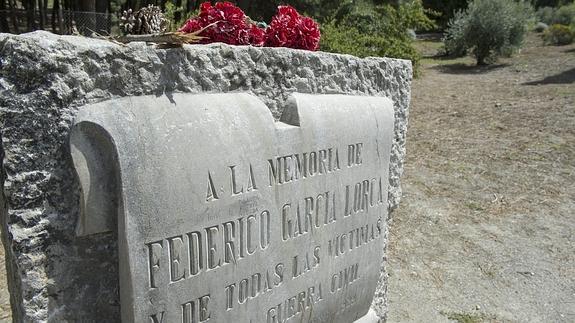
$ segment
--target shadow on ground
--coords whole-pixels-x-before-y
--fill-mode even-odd
[[[468,75],[489,73],[489,72],[510,66],[510,64],[497,64],[480,66],[463,64],[464,63],[457,63],[453,64],[438,65],[433,67],[432,68],[446,74],[450,74],[459,75],[464,74]]]
[[[558,74],[546,77],[540,80],[528,82],[523,83],[523,85],[534,85],[557,84],[568,84],[575,83],[575,68],[571,69]]]

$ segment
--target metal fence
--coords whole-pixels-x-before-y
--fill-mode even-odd
[[[90,35],[95,32],[99,34],[106,35],[111,33],[112,27],[116,20],[116,16],[111,14],[105,13],[75,11],[65,10],[49,10],[46,12],[35,11],[35,12],[19,9],[17,10],[0,10],[0,32],[15,33],[22,33],[40,29],[49,31],[60,34],[73,34],[77,33],[85,35]]]

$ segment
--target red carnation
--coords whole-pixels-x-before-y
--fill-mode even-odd
[[[273,17],[269,27],[265,31],[254,24],[241,9],[229,2],[219,2],[213,5],[209,2],[203,2],[200,7],[200,12],[198,16],[189,20],[181,27],[179,31],[188,33],[201,31],[198,36],[206,37],[199,42],[202,43],[221,42],[234,45],[244,45],[282,47],[311,50],[317,50],[319,46],[320,34],[319,26],[313,19],[301,16],[292,6],[279,6],[277,14]]]
[[[292,6],[279,6],[277,14],[273,17],[269,27],[266,29],[266,46],[277,47],[287,47],[299,49],[314,50],[319,49],[320,32],[318,24],[311,18],[301,16]]]
[[[265,41],[265,37],[266,35],[264,30],[252,24],[248,32],[249,36],[249,44],[253,45],[254,46],[264,46]]]
[[[206,44],[206,43],[221,42],[234,45],[247,45],[262,46],[264,42],[264,31],[250,22],[249,19],[241,9],[229,2],[219,2],[212,6],[210,2],[201,3],[199,16],[188,20],[178,31],[189,33],[198,31],[204,29],[198,36],[206,37],[199,42]]]

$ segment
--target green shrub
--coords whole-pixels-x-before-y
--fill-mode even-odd
[[[543,36],[545,43],[553,45],[567,45],[572,43],[575,39],[575,31],[568,26],[557,24],[555,24],[550,27],[544,32]]]
[[[321,50],[329,52],[348,54],[360,57],[377,56],[384,56],[411,60],[416,74],[418,70],[420,55],[412,44],[413,40],[409,36],[408,29],[418,30],[433,27],[434,23],[427,17],[420,0],[403,1],[399,6],[388,5],[372,6],[366,3],[348,1],[343,3],[328,21],[324,22],[321,26],[322,35],[320,45]]]
[[[452,20],[449,21],[447,30],[444,36],[444,47],[447,54],[449,55],[458,57],[466,55],[467,51],[467,48],[465,40],[465,35],[468,25],[468,17],[469,17],[465,11],[457,11]]]
[[[337,26],[333,21],[322,26],[322,37],[320,42],[320,46],[323,51],[338,53],[348,54],[360,57],[391,57],[407,59],[411,60],[416,67],[419,64],[420,56],[410,42],[396,37],[384,37],[367,34],[360,31],[356,27],[342,26]]]
[[[542,7],[537,10],[536,15],[538,21],[542,22],[548,25],[552,24],[553,22],[556,9],[552,7]]]
[[[181,6],[179,7],[174,4],[173,0],[168,0],[165,4],[164,14],[169,23],[168,27],[168,31],[175,31],[182,27],[189,18],[197,16],[199,13],[199,9],[186,12],[185,8]]]
[[[565,5],[558,8],[548,7],[544,7],[537,10],[537,16],[538,20],[545,23],[549,25],[556,24],[569,25],[575,22],[575,3],[570,3],[572,4]]]
[[[570,25],[571,23],[575,22],[575,3],[572,3],[572,4],[559,7],[555,12],[554,17],[552,24]]]
[[[473,0],[466,11],[459,13],[450,22],[444,38],[445,47],[447,52],[454,55],[462,55],[469,51],[475,56],[478,65],[483,65],[494,60],[499,56],[509,56],[521,46],[533,13],[531,5],[525,1],[501,0]]]
[[[185,21],[185,19],[178,19],[178,15],[180,18],[184,10],[182,6],[178,7],[173,3],[174,2],[168,1],[165,5],[164,13],[165,17],[169,23],[168,28],[169,31],[174,31],[181,27]]]

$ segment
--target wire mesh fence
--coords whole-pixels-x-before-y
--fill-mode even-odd
[[[71,26],[72,30],[75,27],[78,33],[86,35],[95,32],[104,35],[110,34],[112,26],[112,17],[113,15],[105,13],[85,12],[73,11],[69,11],[64,14],[65,25]]]
[[[0,10],[0,32],[13,33],[22,33],[37,30],[46,30],[60,34],[75,34],[90,35],[95,32],[99,34],[106,35],[111,34],[118,16],[107,13],[88,12],[64,10],[49,10],[49,12],[19,10]]]

